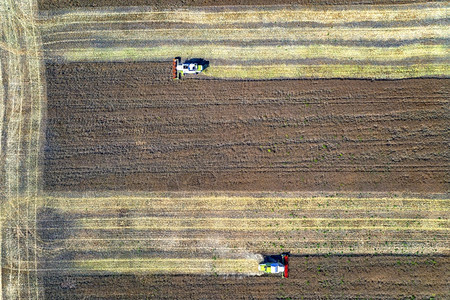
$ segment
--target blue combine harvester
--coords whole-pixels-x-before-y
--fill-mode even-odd
[[[264,257],[264,261],[260,263],[258,268],[259,270],[269,274],[279,274],[281,273],[284,278],[288,278],[289,272],[289,258],[290,254],[291,253],[288,252],[284,253],[280,254],[282,255],[276,255],[266,256]]]

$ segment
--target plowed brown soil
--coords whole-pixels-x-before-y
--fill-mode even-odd
[[[416,299],[445,298],[448,294],[448,279],[442,275],[448,272],[449,256],[431,256],[427,257],[409,256],[310,256],[308,257],[290,257],[290,278],[286,279],[276,276],[250,277],[194,276],[182,275],[178,276],[132,275],[90,276],[77,275],[71,276],[49,276],[44,279],[46,299],[185,299],[316,299],[320,298],[339,299]]]
[[[328,5],[359,4],[392,4],[415,3],[423,3],[423,0],[124,0],[120,1],[116,0],[98,0],[94,1],[90,0],[38,0],[38,5],[40,10],[62,9],[66,8],[87,7],[123,6],[150,6],[161,9],[162,8],[168,8],[190,6],[213,6],[236,5],[280,5],[284,4],[301,5]],[[438,0],[436,1],[426,1],[429,2],[443,2]]]
[[[48,115],[44,178],[46,190],[255,190],[323,190],[445,192],[449,182],[447,140],[449,79],[418,79],[395,81],[342,80],[306,80],[234,81],[189,79],[177,81],[170,80],[171,62],[163,63],[79,63],[47,65],[48,97]]]

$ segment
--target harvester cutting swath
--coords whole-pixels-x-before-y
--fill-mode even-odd
[[[205,70],[209,65],[209,61],[207,61],[201,58],[194,58],[186,60],[183,64],[181,61],[181,57],[177,57],[173,59],[173,71],[172,75],[173,79],[181,79],[183,75],[184,76],[188,74],[198,74]]]

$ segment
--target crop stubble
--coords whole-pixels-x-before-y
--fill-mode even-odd
[[[78,62],[83,61],[167,61],[175,56],[188,57],[205,57],[211,61],[211,66],[203,74],[217,78],[277,79],[282,78],[385,78],[442,77],[447,75],[445,38],[448,34],[445,26],[447,9],[446,5],[430,3],[421,5],[365,6],[326,6],[304,7],[272,6],[234,6],[155,11],[147,7],[86,9],[59,12],[55,14],[42,12],[39,19],[45,48],[45,60],[50,61]]]
[[[335,80],[233,81],[205,80],[183,80],[177,82],[170,80],[170,62],[158,63],[76,63],[47,65],[48,91],[48,123],[44,181],[46,190],[246,190],[340,190],[445,192],[448,181],[448,162],[445,139],[448,120],[448,79],[422,79],[391,81]]]
[[[449,221],[444,219],[449,204],[444,195],[427,198],[384,197],[360,198],[355,193],[346,196],[288,193],[210,193],[135,193],[81,193],[65,192],[52,194],[41,200],[55,213],[40,216],[39,232],[45,246],[39,270],[45,271],[44,285],[47,296],[59,298],[137,298],[151,295],[158,298],[198,298],[204,293],[211,297],[237,294],[244,297],[269,298],[283,296],[278,288],[282,284],[284,297],[302,295],[306,297],[329,294],[335,296],[375,296],[387,298],[412,296],[421,297],[445,294],[445,280],[441,275],[447,262],[446,237]],[[284,249],[310,256],[292,257],[290,279],[246,277],[256,271],[257,258],[250,253],[275,253]],[[320,223],[330,224],[341,223],[341,228],[321,227]],[[380,229],[365,223],[383,223]],[[259,226],[252,228],[246,225],[252,222],[259,222]],[[160,290],[156,288],[162,280],[166,282]],[[298,224],[308,222],[311,229]],[[224,226],[230,222],[235,222],[232,226]],[[401,223],[409,228],[397,227]],[[196,276],[204,273],[211,276]]]
[[[273,253],[285,248],[295,253],[310,254],[397,254],[432,254],[445,252],[445,237],[449,222],[444,219],[449,202],[445,199],[395,198],[358,198],[354,195],[340,196],[311,196],[293,193],[274,194],[270,193],[243,193],[211,195],[204,193],[166,193],[138,193],[134,195],[123,193],[92,194],[54,193],[41,201],[57,215],[48,212],[40,217],[46,221],[38,225],[42,237],[52,236],[63,245],[56,250],[49,249],[49,254],[66,253],[46,267],[55,270],[75,270],[80,268],[71,264],[75,261],[80,261],[80,266],[92,266],[92,270],[101,269],[117,272],[128,266],[128,272],[144,269],[153,272],[153,267],[147,265],[147,260],[164,254],[164,258],[192,257],[210,259],[213,254],[224,258],[243,259],[250,253]],[[128,259],[115,266],[107,262],[109,258]],[[256,272],[249,268],[241,273]],[[87,273],[91,268],[85,267]]]

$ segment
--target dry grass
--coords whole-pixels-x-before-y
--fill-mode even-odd
[[[443,45],[427,45],[415,44],[406,46],[394,47],[363,47],[343,46],[321,45],[299,46],[272,46],[238,47],[215,45],[200,45],[195,47],[185,46],[163,46],[147,48],[87,48],[56,50],[57,54],[69,61],[105,61],[128,60],[170,60],[173,56],[202,57],[208,57],[208,59],[227,59],[235,61],[237,63],[254,60],[284,60],[307,59],[320,59],[354,60],[356,65],[360,61],[383,61],[387,62],[414,58],[419,59],[434,59],[445,58],[447,54],[447,47]]]
[[[41,75],[43,71],[41,45],[34,19],[37,8],[37,3],[33,1],[17,1],[7,0],[0,3],[0,29],[3,33],[0,42],[0,56],[2,89],[0,91],[0,134],[2,142],[0,146],[0,162],[4,168],[0,180],[0,196],[1,200],[0,215],[0,244],[5,247],[0,249],[0,257],[2,268],[0,275],[0,299],[40,299],[39,283],[36,275],[38,250],[36,238],[36,212],[40,173],[39,159],[42,139],[41,127],[44,102],[43,83]]]
[[[386,28],[369,28],[365,27],[355,28],[332,28],[334,27],[322,28],[306,27],[300,28],[268,27],[250,29],[246,28],[236,28],[190,29],[186,28],[166,29],[115,29],[107,30],[103,29],[76,31],[60,31],[44,33],[45,37],[54,40],[43,44],[48,45],[58,43],[80,41],[98,41],[139,40],[148,41],[150,40],[170,42],[174,40],[197,40],[202,42],[209,41],[213,42],[225,40],[240,41],[277,40],[281,46],[286,41],[328,41],[332,40],[339,41],[383,41],[442,38],[447,38],[449,34],[448,27],[444,26],[437,25],[433,26],[392,27]]]
[[[398,198],[310,197],[264,195],[240,196],[220,195],[212,197],[196,193],[189,196],[144,194],[134,195],[129,194],[93,197],[86,195],[81,197],[65,193],[44,198],[46,205],[60,212],[70,220],[67,226],[75,235],[63,241],[65,251],[75,251],[81,254],[77,259],[84,260],[82,253],[94,251],[121,253],[132,256],[149,251],[173,251],[199,256],[220,250],[224,258],[242,257],[244,253],[276,252],[285,249],[298,253],[311,254],[342,253],[433,253],[446,251],[445,237],[448,233],[449,221],[443,217],[448,213],[449,199]]]
[[[117,230],[121,229],[150,230],[162,230],[166,229],[175,230],[211,230],[220,231],[224,230],[233,231],[271,231],[275,230],[286,231],[313,229],[331,229],[348,230],[353,229],[376,230],[403,230],[438,231],[448,231],[450,224],[448,220],[434,219],[415,219],[403,218],[399,219],[391,218],[348,218],[342,219],[320,218],[278,218],[274,217],[266,218],[236,218],[200,217],[184,218],[179,216],[175,218],[167,217],[145,217],[121,218],[121,222],[128,225],[123,225],[119,224],[117,217],[101,218],[87,218],[79,219],[73,229]]]
[[[69,61],[83,61],[170,60],[172,56],[193,57],[207,57],[211,59],[228,59],[234,61],[235,65],[213,65],[206,70],[205,75],[220,78],[266,79],[275,78],[402,78],[436,76],[450,76],[450,69],[448,64],[438,63],[427,63],[408,65],[374,65],[369,62],[396,62],[408,59],[444,59],[447,55],[447,47],[440,45],[412,45],[400,47],[385,48],[369,47],[351,47],[323,45],[313,46],[254,47],[201,46],[193,48],[186,46],[165,46],[150,48],[102,48],[76,49],[56,51],[52,54],[61,57]],[[306,59],[331,59],[348,61],[354,61],[354,64],[328,64],[314,65],[278,64],[263,64],[264,61],[270,61],[274,58],[287,60]],[[260,60],[261,65],[244,66],[239,64],[254,59]]]
[[[441,77],[450,75],[450,67],[446,64],[425,64],[405,66],[363,65],[333,65],[325,64],[323,65],[265,65],[237,66],[219,65],[208,68],[204,75],[208,76],[222,78],[262,79],[281,78],[378,78],[393,79],[422,77]]]
[[[179,258],[175,259],[165,258],[153,258],[149,259],[143,258],[133,258],[129,259],[110,259],[88,260],[82,260],[74,261],[75,266],[74,269],[81,269],[85,274],[94,271],[127,273],[139,273],[143,272],[147,273],[166,274],[215,274],[219,275],[238,274],[245,274],[249,275],[258,273],[258,261],[255,259],[229,259],[219,258],[215,259],[187,258]]]
[[[425,4],[420,6],[415,5],[387,6],[367,6],[313,9],[309,8],[302,9],[280,8],[270,10],[259,8],[249,10],[218,12],[194,9],[171,11],[133,11],[119,12],[106,9],[68,12],[54,16],[41,18],[41,24],[46,40],[46,58],[70,61],[127,61],[170,60],[174,57],[202,57],[212,61],[207,75],[220,78],[268,79],[275,78],[401,78],[431,76],[449,76],[448,65],[440,63],[448,58],[448,46],[440,43],[449,36],[449,29],[442,25],[421,25],[432,20],[445,20],[448,10],[445,4]],[[185,28],[181,25],[170,29],[145,29],[147,22],[173,22],[198,25],[207,24],[208,28]],[[119,29],[116,25],[140,22],[140,29]],[[220,41],[257,43],[251,46],[226,46]],[[369,27],[357,22],[382,22],[393,26]],[[293,27],[289,22],[311,22],[308,27],[300,28]],[[244,28],[249,23],[262,23],[261,28]],[[274,46],[263,45],[266,39],[278,41]],[[148,47],[134,47],[136,41],[148,43]],[[228,60],[227,65],[219,65],[213,60]],[[377,46],[357,46],[362,42],[369,42]],[[286,45],[290,42],[306,43],[311,45]],[[292,60],[290,64],[275,63],[280,60]],[[105,29],[108,24],[115,24],[113,31]],[[259,65],[245,66],[249,61],[255,61]],[[385,42],[403,46],[386,47]],[[403,21],[411,22],[412,26],[396,23]],[[401,45],[405,41],[415,41],[415,44]],[[121,41],[120,47],[108,43]],[[174,41],[180,41],[179,45],[166,45]],[[76,48],[77,41],[83,42],[82,47]],[[356,46],[348,46],[348,41],[353,41]],[[301,61],[306,65],[296,65],[296,61]],[[98,29],[93,29],[95,25],[103,25]],[[434,39],[433,44],[425,44]],[[93,42],[100,46],[91,46]],[[311,59],[311,63],[303,62]]]
[[[313,9],[308,8],[304,9],[287,9],[265,10],[261,9],[255,10],[245,10],[237,12],[211,12],[193,9],[189,10],[171,11],[158,11],[140,12],[136,11],[126,12],[109,11],[106,9],[94,11],[85,11],[79,10],[48,18],[41,16],[41,26],[45,27],[64,26],[69,24],[127,22],[179,22],[199,24],[227,24],[260,22],[264,23],[289,22],[293,21],[302,22],[312,22],[330,25],[338,25],[347,23],[369,21],[373,22],[406,21],[410,21],[427,19],[429,20],[446,18],[448,9],[445,5],[441,5],[429,4],[428,7],[417,8],[417,6],[411,5],[404,5],[389,9],[388,7],[376,6],[367,6],[363,7],[359,6],[358,9],[333,9],[328,7],[325,9],[321,8]]]
[[[148,196],[138,196],[132,195],[128,196],[114,195],[110,197],[74,197],[66,196],[58,197],[52,196],[43,198],[55,208],[74,213],[92,213],[98,211],[112,211],[120,209],[147,211],[165,210],[169,207],[174,210],[180,207],[186,212],[201,210],[201,211],[220,210],[238,211],[250,209],[267,210],[274,208],[278,211],[303,210],[339,210],[362,211],[369,210],[373,211],[380,210],[398,211],[419,210],[430,212],[447,212],[450,204],[448,200],[411,198],[351,198],[335,197],[331,198],[325,197],[266,197],[222,196],[210,197],[206,196],[188,197],[160,197],[149,194]]]

